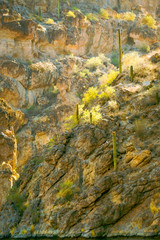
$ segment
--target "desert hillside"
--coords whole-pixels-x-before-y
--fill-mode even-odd
[[[80,237],[85,238],[129,236],[160,236],[160,104],[160,5],[159,0],[98,0],[0,0],[0,7],[0,183],[0,237],[26,238],[31,237]]]

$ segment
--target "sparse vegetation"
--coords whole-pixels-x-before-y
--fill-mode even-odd
[[[82,100],[85,104],[89,104],[93,102],[96,98],[98,95],[98,89],[95,87],[90,87],[84,94],[84,96]]]
[[[76,16],[74,12],[72,11],[68,11],[66,15],[68,17],[75,18]]]
[[[46,18],[48,19],[45,19],[45,23],[48,24],[52,24],[50,25],[54,24],[54,20],[50,18]]]
[[[102,75],[99,79],[99,80],[102,85],[106,85],[104,84],[109,85],[115,80],[115,79],[119,73],[118,71],[111,70],[110,73]]]
[[[99,99],[103,101],[107,101],[105,100],[109,99],[114,96],[115,91],[113,87],[107,86],[103,87],[103,88],[101,92],[98,96]]]
[[[86,67],[90,69],[94,70],[98,67],[102,66],[103,64],[103,62],[100,57],[93,57],[89,59],[88,59],[86,63]]]
[[[82,122],[84,123],[88,123],[97,124],[101,119],[102,121],[102,116],[100,112],[101,108],[100,109],[100,105],[99,105],[92,107],[90,110],[86,109],[84,110],[81,119],[82,117]]]
[[[131,52],[126,54],[125,54],[123,58],[123,67],[124,71],[128,71],[129,74],[130,70],[130,66],[132,65],[134,69],[134,75],[140,76],[141,77],[145,77],[151,75],[151,74],[153,70],[152,64],[146,59],[141,56],[140,56],[138,52]]]
[[[99,19],[97,15],[92,13],[88,13],[86,17],[87,17],[88,20],[97,22],[98,20],[99,22]]]
[[[150,50],[150,46],[148,44],[142,43],[142,44],[138,46],[138,49],[143,52],[146,53],[148,53]]]
[[[25,195],[21,195],[19,192],[19,190],[17,186],[15,184],[11,189],[8,196],[8,201],[12,203],[20,216],[22,216],[25,209],[26,209],[25,204],[26,200],[26,196]]]
[[[136,16],[137,15],[132,12],[124,12],[126,13],[117,14],[117,18],[119,19],[123,19],[129,21],[134,21],[136,17]]]
[[[109,16],[107,10],[101,8],[100,10],[100,14],[101,18],[105,19],[109,19]]]
[[[59,188],[59,192],[57,194],[57,199],[63,200],[65,202],[71,201],[74,195],[74,189],[75,187],[72,181],[67,180],[67,181],[64,182],[60,184]]]

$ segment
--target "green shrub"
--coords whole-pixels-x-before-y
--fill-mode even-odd
[[[151,52],[150,51],[150,46],[148,44],[142,43],[142,44],[138,46],[139,50],[145,53]]]
[[[149,27],[149,28],[156,29],[157,28],[156,24],[156,20],[150,15],[145,15],[142,20],[142,24],[143,24]]]
[[[131,52],[126,54],[125,54],[123,58],[123,67],[124,71],[128,71],[129,74],[130,70],[130,66],[132,65],[134,70],[134,75],[137,76],[135,75],[142,77],[146,77],[150,75],[152,75],[153,77],[152,70],[153,72],[153,67],[151,63],[146,59],[142,56],[140,56],[138,52]]]
[[[99,19],[97,15],[92,13],[88,13],[86,17],[87,17],[88,20],[97,22],[98,20],[99,22]]]
[[[75,17],[77,16],[73,13],[75,12],[69,11],[68,11],[66,15],[68,17],[76,18]]]
[[[19,191],[18,187],[14,185],[11,189],[10,191],[7,200],[8,198],[8,201],[12,203],[17,211],[18,211],[19,215],[22,216],[24,211],[25,211],[26,207],[25,204],[26,200],[26,196],[21,195],[19,192]]]
[[[99,80],[102,85],[106,84],[109,85],[113,82],[119,73],[118,71],[111,70],[109,74],[105,74],[100,77]]]
[[[73,182],[68,180],[60,184],[59,191],[57,194],[57,198],[60,199],[64,200],[65,202],[70,201],[71,201],[74,195],[74,187],[75,189]]]
[[[105,19],[109,19],[109,16],[107,10],[106,10],[102,8],[100,10],[100,14],[101,18]]]
[[[68,130],[74,128],[77,124],[77,113],[76,108],[74,113],[75,114],[73,114],[70,116],[66,118],[66,123],[64,125],[65,129]],[[78,105],[79,113],[79,123],[81,121],[81,117],[83,110],[84,105],[82,104],[83,105]]]
[[[83,123],[90,123],[90,114],[92,114],[92,122],[93,124],[97,124],[101,119],[102,121],[102,114],[100,112],[101,109],[99,105],[92,107],[90,110],[86,109],[83,111],[82,118]]]
[[[90,70],[92,68],[93,69],[97,69],[95,68],[99,67],[103,65],[103,61],[99,58],[101,57],[93,57],[89,59],[88,59],[86,63],[86,68],[87,66]]]
[[[136,16],[133,12],[127,12],[123,13],[117,14],[117,18],[119,19],[123,19],[129,21],[134,21]]]
[[[117,52],[113,52],[111,58],[111,64],[112,64],[118,68],[119,66],[119,58]]]
[[[50,18],[46,18],[48,19],[45,19],[45,23],[48,24],[52,24],[50,25],[54,24],[54,20]]]
[[[89,69],[86,68],[82,70],[83,71],[78,72],[78,75],[82,78],[84,78],[92,74],[90,73]]]
[[[98,96],[99,99],[102,100],[106,100],[114,96],[115,91],[113,87],[106,86],[103,90]]]
[[[84,103],[85,104],[89,104],[93,102],[95,100],[98,95],[98,91],[97,87],[90,87],[84,94],[84,96],[82,100]]]

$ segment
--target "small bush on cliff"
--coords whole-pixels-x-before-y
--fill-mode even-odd
[[[118,71],[111,70],[109,74],[105,74],[100,77],[99,80],[102,85],[106,85],[104,84],[110,85],[115,79],[119,73]]]
[[[100,10],[100,14],[101,18],[105,19],[109,19],[109,16],[107,10],[101,8]]]
[[[150,15],[145,15],[142,20],[142,24],[143,24],[149,27],[149,28],[156,29],[157,28],[156,24],[156,20]]]
[[[13,186],[10,191],[8,197],[8,201],[12,203],[17,211],[18,211],[19,215],[22,216],[24,211],[26,208],[25,206],[26,198],[25,196],[20,194],[19,191],[18,187],[17,186]]]
[[[117,14],[117,18],[122,19],[129,21],[134,21],[136,16],[137,15],[132,12],[127,12],[125,13]]]
[[[90,109],[86,109],[83,111],[82,120],[84,123],[90,123],[90,113],[92,113],[92,122],[93,124],[97,124],[101,119],[102,121],[102,114],[100,112],[101,109],[99,105],[93,107],[89,110]]]
[[[153,77],[152,70],[153,72],[153,67],[151,63],[146,59],[144,57],[140,56],[138,52],[132,52],[124,55],[123,60],[123,67],[124,71],[130,71],[130,66],[132,65],[134,70],[134,74],[137,76],[144,77],[148,77],[146,76],[152,75]]]
[[[88,20],[97,22],[98,20],[99,22],[99,19],[97,15],[92,13],[88,13],[86,17],[87,17]]]
[[[76,16],[73,11],[68,11],[66,15],[68,17],[70,17],[75,18]]]
[[[74,195],[74,185],[72,181],[67,180],[67,181],[64,182],[60,184],[59,191],[57,194],[57,198],[62,200],[66,202],[69,201],[71,201]]]
[[[138,48],[141,52],[148,53],[150,50],[150,46],[148,44],[142,43],[142,44],[138,46]]]
[[[54,24],[54,20],[50,18],[46,18],[48,19],[45,19],[45,23],[48,24],[52,24],[50,25]]]
[[[84,94],[84,96],[82,100],[84,103],[84,104],[88,104],[93,103],[93,102],[96,98],[98,95],[98,91],[97,87],[90,87]]]
[[[99,99],[103,102],[113,97],[115,92],[114,88],[112,87],[107,86],[103,87],[103,88],[101,92],[98,96]]]
[[[99,57],[93,57],[89,59],[88,59],[86,63],[86,67],[90,69],[94,70],[98,67],[102,66],[103,64],[103,62],[101,58]]]

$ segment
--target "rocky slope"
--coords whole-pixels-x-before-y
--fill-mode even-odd
[[[93,1],[78,1],[60,2],[60,17],[57,16],[57,1],[9,1],[2,0],[0,6],[0,97],[4,99],[0,100],[0,146],[1,167],[0,172],[1,179],[0,194],[0,236],[12,235],[16,237],[41,236],[79,237],[126,236],[158,236],[160,232],[160,200],[159,157],[160,153],[159,142],[159,80],[160,76],[159,23],[159,5],[158,1],[128,1],[100,1],[98,5]],[[93,114],[93,121],[90,125],[85,115],[85,122],[66,132],[67,117],[74,113],[76,104],[84,102],[83,114],[93,110],[93,106],[98,106],[101,117],[100,121],[93,125],[97,112]],[[122,39],[124,55],[123,60],[123,73],[117,75],[117,52],[111,53],[118,48],[118,37],[117,30],[120,26],[122,30]],[[112,70],[116,75],[108,90],[115,92],[112,96],[107,97],[103,83],[103,76]],[[118,166],[116,172],[113,167],[112,131],[116,131],[117,139]],[[143,18],[147,15],[147,11],[155,16],[156,24],[152,29],[143,23]],[[90,104],[84,101],[85,94],[90,87],[96,90],[97,97]],[[126,10],[133,10],[135,15],[134,21],[127,21],[123,15]],[[100,8],[104,8],[109,15],[109,20],[99,15]],[[134,81],[130,80],[129,71],[130,64],[134,66]],[[86,18],[91,11],[98,20]],[[74,16],[66,16],[69,10],[73,10]],[[14,185],[9,193],[10,188],[15,181]]]

